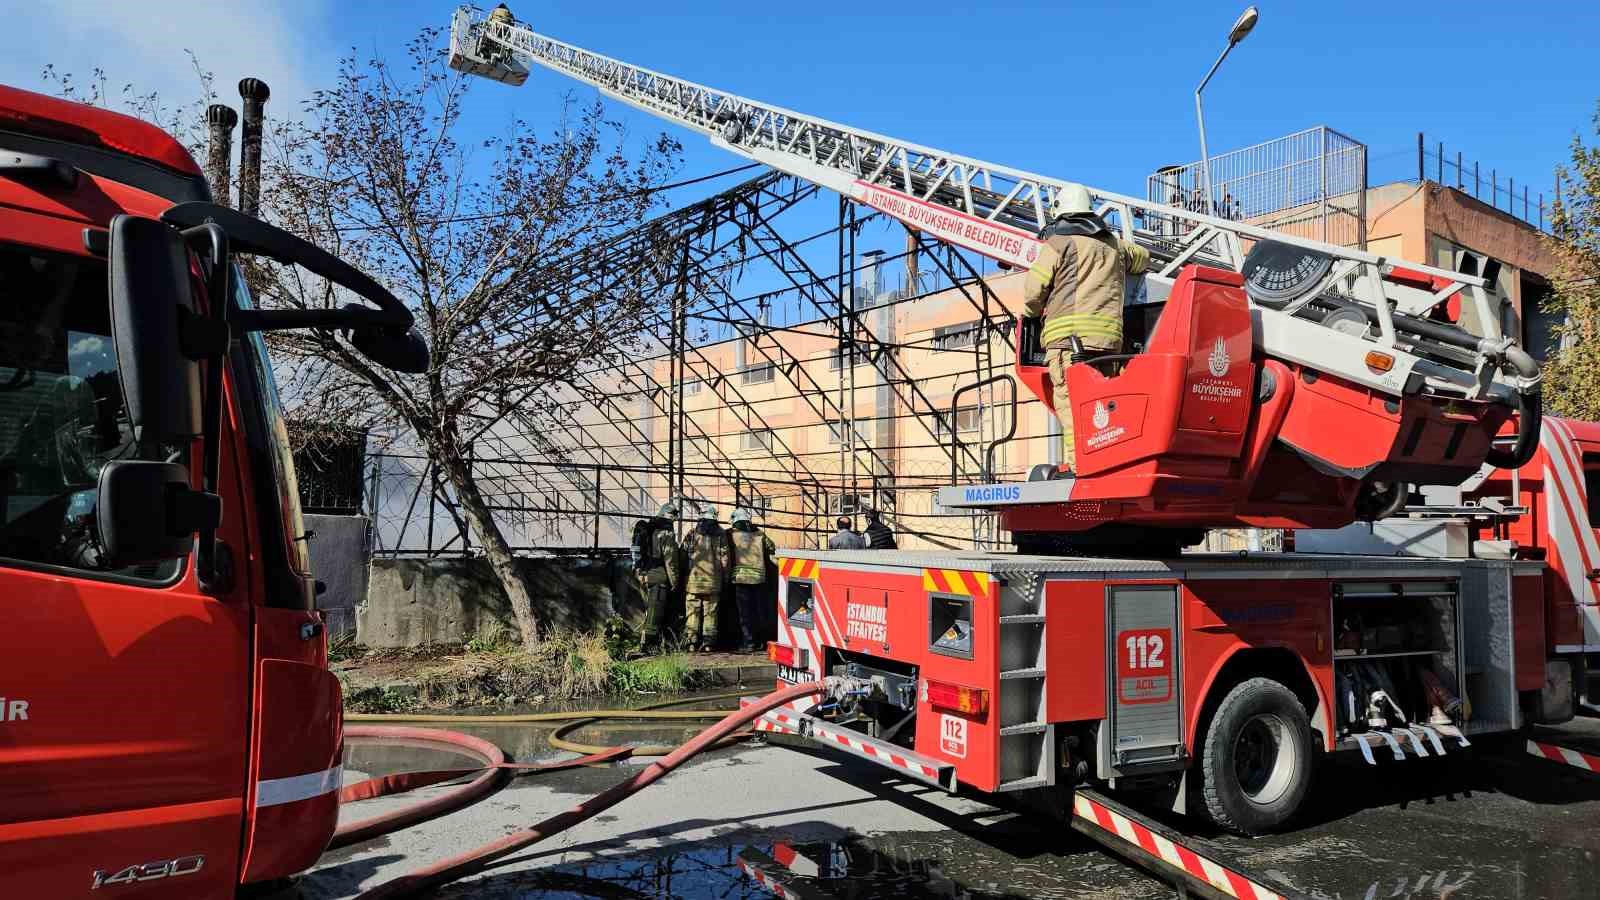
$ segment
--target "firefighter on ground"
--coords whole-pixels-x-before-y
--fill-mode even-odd
[[[1065,371],[1070,364],[1121,352],[1123,321],[1122,314],[1125,276],[1142,275],[1149,261],[1148,250],[1119,238],[1093,210],[1089,192],[1080,184],[1067,184],[1057,191],[1051,203],[1052,222],[1039,234],[1043,245],[1027,276],[1024,292],[1025,314],[1029,317],[1044,317],[1040,342],[1046,352],[1053,393],[1053,406],[1062,426],[1064,470],[1075,468],[1074,424]]]
[[[683,547],[689,566],[686,581],[686,637],[691,647],[701,652],[711,651],[717,640],[717,606],[731,565],[729,540],[716,521],[714,512],[709,505],[701,505],[698,524],[685,538]]]
[[[772,539],[755,526],[750,511],[737,508],[730,517],[732,530],[730,535],[733,561],[732,576],[744,650],[754,650],[758,645],[756,629],[765,620],[761,613],[765,590],[767,564],[776,549]]]
[[[673,523],[678,514],[678,506],[669,500],[660,507],[656,516],[636,523],[631,550],[634,557],[634,568],[639,578],[646,605],[645,619],[641,627],[639,653],[647,653],[659,649],[672,591],[683,582],[677,542]]]

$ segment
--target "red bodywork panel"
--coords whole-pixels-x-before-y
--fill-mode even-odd
[[[1198,714],[1224,666],[1243,650],[1286,649],[1311,679],[1322,707],[1321,716],[1314,707],[1306,710],[1316,728],[1329,738],[1324,749],[1332,749],[1332,658],[1329,635],[1331,582],[1322,579],[1257,581],[1204,580],[1186,582],[1183,587],[1186,746],[1198,746]]]
[[[1478,536],[1513,540],[1524,555],[1544,559],[1549,565],[1541,584],[1544,650],[1536,656],[1542,661],[1545,654],[1600,653],[1600,595],[1596,595],[1600,572],[1600,533],[1593,510],[1600,510],[1600,503],[1590,500],[1590,488],[1600,486],[1600,424],[1545,416],[1542,423],[1539,448],[1532,460],[1515,474],[1497,469],[1473,494],[1474,498],[1511,497],[1529,512],[1514,519],[1480,529]],[[1519,683],[1533,681],[1532,663],[1519,642],[1518,657]],[[1533,615],[1531,608],[1524,613],[1526,591],[1520,584],[1516,596],[1520,614]]]
[[[217,537],[232,550],[237,578],[229,590],[201,589],[190,557],[175,582],[161,587],[121,582],[76,570],[0,561],[0,595],[13,601],[11,628],[0,630],[0,657],[11,661],[12,676],[0,689],[0,837],[0,877],[8,896],[233,897],[240,881],[281,877],[309,867],[326,845],[335,823],[342,720],[337,682],[326,670],[326,645],[316,612],[269,606],[257,509],[233,370],[225,371],[219,490],[225,512]],[[0,241],[82,258],[85,227],[105,228],[118,212],[157,217],[172,201],[85,171],[73,187],[0,177]],[[0,128],[127,153],[185,177],[202,174],[180,143],[151,125],[108,111],[0,86]],[[133,873],[90,894],[94,873],[129,873]],[[174,859],[187,860],[165,877],[133,878]],[[273,804],[256,805],[261,790],[273,792]]]
[[[1030,719],[1033,694],[1009,690],[1000,673],[1028,668],[1029,660],[999,639],[1001,609],[1011,582],[1028,591],[1031,578],[1042,579],[1043,721],[1057,725],[1107,722],[1114,699],[1126,704],[1167,701],[1176,683],[1183,765],[1204,738],[1199,732],[1205,713],[1244,672],[1269,671],[1305,689],[1307,712],[1325,750],[1335,749],[1332,600],[1335,584],[1398,583],[1394,577],[1301,568],[1271,572],[1259,559],[1230,571],[1223,556],[1195,563],[1192,574],[1153,578],[1134,572],[1095,571],[1076,560],[1063,560],[1061,574],[1016,575],[917,567],[916,561],[894,562],[891,554],[843,553],[836,558],[780,560],[779,643],[804,650],[805,670],[784,676],[786,683],[824,676],[850,660],[887,671],[915,672],[920,684],[913,752],[954,766],[958,781],[987,792],[1003,788],[1001,727]],[[1132,587],[1162,587],[1176,591],[1177,615],[1173,629],[1124,624],[1114,635],[1108,618],[1113,590]],[[972,649],[970,658],[952,657],[931,648],[930,611],[935,597],[972,597]],[[930,707],[922,683],[930,679],[988,691],[989,707],[983,716],[962,716],[964,743],[952,747],[945,719],[952,715]],[[1124,649],[1142,637],[1158,640],[1174,654],[1154,682],[1134,681]],[[789,591],[797,585],[809,586],[813,602],[810,624],[782,616]],[[1543,676],[1543,653],[1519,643],[1518,682]],[[1537,598],[1539,576],[1518,575],[1518,592]],[[1436,563],[1414,580],[1436,580],[1451,570]],[[1525,624],[1526,599],[1518,602],[1518,628]],[[1537,643],[1537,621],[1528,632]]]
[[[1357,492],[1363,478],[1451,484],[1475,472],[1509,413],[1496,404],[1413,396],[1400,399],[1287,362],[1255,356],[1248,302],[1239,274],[1192,264],[1181,272],[1143,351],[1127,360],[1120,372],[1109,376],[1089,362],[1067,368],[1074,409],[1077,476],[1067,503],[1006,508],[1000,512],[1003,529],[1026,532],[1077,531],[1109,522],[1179,528],[1254,527],[1335,528],[1354,521]],[[1047,368],[1018,364],[1018,377],[1048,408],[1053,400]]]
[[[71,143],[99,147],[157,164],[181,174],[201,177],[203,172],[182,144],[161,129],[142,120],[103,108],[0,85],[0,127]]]

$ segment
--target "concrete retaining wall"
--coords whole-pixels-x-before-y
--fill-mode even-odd
[[[486,561],[480,558],[460,559],[382,558],[371,562],[365,603],[357,610],[357,639],[367,646],[381,648],[463,643],[475,637],[490,637],[501,631],[517,633],[508,600]],[[643,608],[626,549],[598,551],[584,556],[524,558],[518,561],[534,596],[534,609],[544,629],[592,630],[613,615],[637,620]]]
[[[369,552],[368,519],[363,516],[348,516],[308,514],[304,516],[306,529],[313,534],[308,543],[313,577],[327,587],[316,599],[317,608],[323,611],[330,641],[356,630],[356,609],[366,596]]]

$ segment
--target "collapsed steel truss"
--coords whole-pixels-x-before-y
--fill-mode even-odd
[[[555,549],[622,544],[632,523],[668,497],[712,498],[723,520],[734,505],[786,509],[787,524],[767,524],[787,545],[810,546],[831,530],[832,517],[870,505],[895,511],[904,492],[929,492],[955,472],[976,475],[994,426],[993,415],[977,415],[977,433],[954,441],[953,411],[908,369],[902,350],[939,350],[927,342],[900,342],[878,313],[945,291],[969,307],[973,333],[947,353],[965,354],[960,382],[983,383],[1012,362],[1009,340],[1015,321],[983,277],[984,261],[793,176],[771,171],[642,225],[608,245],[571,260],[565,294],[608,290],[613,275],[647,252],[672,261],[673,271],[658,273],[661,316],[640,324],[654,352],[616,367],[578,373],[546,427],[484,437],[498,453],[472,461],[503,527],[519,549]],[[472,541],[447,486],[424,456],[388,453],[370,458],[367,491],[377,553],[455,554],[469,551]],[[999,539],[988,515],[894,515],[899,530],[939,547],[990,546]],[[803,450],[791,435],[768,419],[769,400],[752,399],[742,385],[753,370],[779,384],[781,398],[800,406],[804,423],[836,429],[837,454]],[[783,340],[792,335],[827,340],[839,378],[826,385]],[[888,293],[857,284],[863,275],[890,265],[904,268],[904,288]],[[889,415],[860,416],[858,400],[864,391],[887,391]],[[729,452],[729,437],[764,434],[751,455]],[[729,340],[738,342],[741,364],[731,367],[715,358]],[[935,448],[934,458],[904,461],[903,450]],[[864,230],[898,251],[866,250]],[[792,238],[799,212],[809,212],[806,237]],[[975,391],[979,410],[993,403],[992,387]],[[715,398],[710,409],[685,395],[692,390]]]

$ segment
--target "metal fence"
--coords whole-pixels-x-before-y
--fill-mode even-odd
[[[1428,141],[1423,132],[1417,134],[1416,163],[1416,178],[1420,181],[1430,180],[1454,188],[1543,231],[1550,231],[1554,201],[1560,192],[1558,183],[1548,203],[1543,189],[1533,189],[1528,181],[1519,182],[1509,174],[1502,176],[1496,166],[1485,167],[1479,161],[1466,158],[1461,150],[1449,151],[1443,141]]]
[[[1147,200],[1197,212],[1206,212],[1209,205],[1216,215],[1339,245],[1365,247],[1365,191],[1367,175],[1367,149],[1364,144],[1324,125],[1210,158],[1210,195],[1208,201],[1200,161],[1166,167],[1147,177]]]

